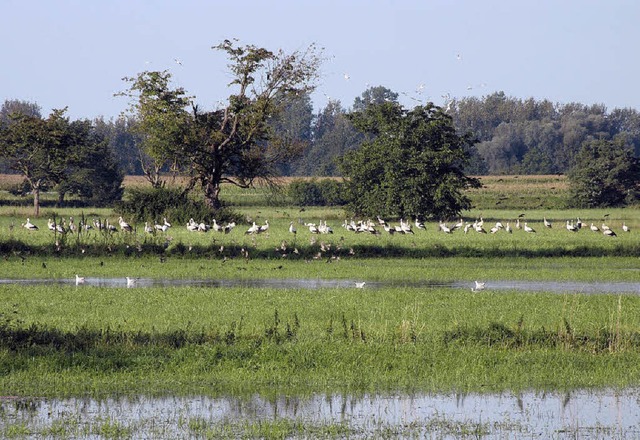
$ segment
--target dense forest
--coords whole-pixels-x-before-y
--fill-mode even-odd
[[[508,96],[501,91],[479,98],[452,99],[446,103],[446,109],[459,133],[471,133],[476,140],[466,172],[476,175],[519,174],[558,174],[568,172],[572,167],[583,144],[590,141],[606,140],[624,144],[633,151],[636,157],[640,156],[640,115],[637,110],[628,108],[608,110],[604,105],[586,105],[578,103],[553,103],[547,100],[521,99]],[[305,94],[288,103],[284,111],[272,124],[274,130],[297,143],[300,151],[299,159],[279,164],[279,173],[290,176],[336,176],[340,174],[336,159],[361,144],[362,136],[350,122],[348,114],[369,104],[398,100],[398,94],[382,86],[368,88],[347,108],[339,101],[331,101],[315,112],[310,96]],[[133,117],[121,117],[114,120],[101,118],[91,121],[96,133],[108,141],[115,160],[125,174],[141,174],[140,153],[137,148],[137,136],[132,128],[137,123]],[[6,118],[11,109],[19,104],[33,114],[40,114],[36,104],[12,101],[6,101],[0,117]],[[0,171],[8,172],[8,168],[0,166]]]
[[[451,115],[459,133],[471,133],[477,140],[467,172],[476,175],[515,174],[565,174],[573,165],[583,143],[594,140],[609,140],[622,142],[640,156],[640,113],[634,109],[614,109],[609,112],[604,105],[564,104],[530,98],[525,100],[507,96],[502,91],[479,98],[452,99],[447,105],[447,113]],[[274,129],[297,141],[303,152],[298,160],[280,165],[280,173],[291,176],[335,176],[340,174],[335,160],[346,152],[357,147],[363,138],[349,121],[348,114],[368,104],[398,99],[398,94],[384,87],[372,87],[355,100],[350,108],[346,108],[338,101],[332,101],[315,113],[309,95],[290,103],[277,121],[273,122]],[[96,120],[96,128],[111,140],[111,145],[117,159],[127,174],[137,174],[141,172],[135,149],[135,138],[128,129],[135,121],[119,119],[115,121]]]

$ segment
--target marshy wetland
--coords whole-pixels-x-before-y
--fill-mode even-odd
[[[180,438],[359,438],[382,437],[437,438],[626,438],[640,435],[637,423],[640,374],[640,212],[635,208],[604,210],[568,210],[557,207],[487,209],[493,199],[516,205],[516,191],[499,194],[489,185],[486,193],[474,195],[485,208],[463,213],[465,223],[482,218],[486,226],[526,219],[537,232],[443,233],[433,221],[409,234],[357,234],[340,227],[347,217],[341,209],[274,206],[258,203],[259,194],[247,194],[238,207],[247,220],[229,233],[187,231],[186,225],[172,225],[168,232],[145,233],[139,223],[133,232],[57,234],[47,229],[47,218],[117,219],[119,214],[107,209],[45,209],[34,232],[21,227],[31,209],[6,205],[0,212],[0,372],[0,435],[15,438]],[[333,228],[333,234],[312,234],[304,224],[324,221]],[[609,224],[618,234],[614,238],[587,229],[590,224]],[[263,225],[266,219],[271,227],[263,234],[244,234],[253,221]],[[525,206],[545,191],[548,177],[538,191],[533,183]],[[585,226],[578,232],[567,231],[565,223],[580,218]],[[486,282],[484,289],[472,293],[475,280]],[[291,220],[298,227],[295,235],[288,231]],[[126,277],[138,279],[128,288]],[[622,232],[623,221],[632,231]],[[543,218],[554,224],[545,228]]]

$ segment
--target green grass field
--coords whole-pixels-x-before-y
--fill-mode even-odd
[[[40,218],[30,218],[40,229],[30,232],[21,226],[33,210],[28,204],[13,203],[0,208],[0,278],[67,280],[63,283],[28,285],[0,284],[0,394],[21,396],[106,395],[117,393],[180,394],[308,393],[330,392],[558,389],[637,386],[640,378],[640,299],[637,295],[499,291],[470,292],[473,280],[518,280],[638,282],[640,211],[636,208],[601,210],[565,209],[566,181],[553,175],[534,178],[499,177],[482,179],[485,187],[471,194],[476,208],[462,214],[465,224],[482,218],[487,231],[499,221],[514,228],[518,218],[536,229],[536,234],[514,229],[513,233],[441,232],[435,220],[411,234],[358,234],[340,227],[350,216],[343,209],[287,206],[285,199],[273,204],[264,189],[227,193],[245,219],[228,234],[191,232],[176,223],[165,233],[146,234],[138,223],[134,232],[55,234],[46,227],[48,218],[106,219],[117,225],[118,213],[108,209],[43,209]],[[75,273],[88,278],[215,279],[331,279],[383,283],[379,288],[276,289],[245,287],[144,287],[133,289],[73,284]],[[412,282],[460,282],[461,288],[409,287]],[[334,234],[312,234],[304,224],[325,221]],[[589,225],[607,223],[618,235],[612,238],[589,230]],[[266,233],[252,235],[244,233],[253,222],[271,225]],[[564,225],[579,218],[586,224],[580,232],[569,232]],[[295,236],[288,231],[291,220],[298,230]],[[622,232],[623,221],[632,231]]]

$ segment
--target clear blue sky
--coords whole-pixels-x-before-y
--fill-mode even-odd
[[[480,97],[500,90],[516,98],[548,99],[555,103],[605,104],[608,110],[625,107],[640,109],[640,51],[640,2],[633,0],[540,0],[526,1],[434,0],[380,1],[373,0],[287,1],[105,0],[0,0],[0,99],[20,99],[39,103],[46,117],[52,109],[68,106],[71,119],[118,116],[127,106],[126,99],[112,96],[126,87],[121,77],[133,76],[142,71],[171,69],[177,85],[184,87],[204,109],[210,109],[219,100],[229,95],[226,58],[210,48],[226,38],[239,38],[242,43],[292,51],[317,42],[329,59],[322,67],[323,77],[313,98],[316,109],[326,106],[327,96],[339,100],[346,109],[369,86],[381,85],[401,94],[401,102],[410,108],[417,103],[409,97],[443,104],[443,95]],[[423,84],[422,94],[416,91]]]

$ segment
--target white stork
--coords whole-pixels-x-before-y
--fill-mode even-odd
[[[122,231],[128,232],[132,232],[132,228],[130,224],[124,221],[123,217],[120,216],[118,220],[118,222]]]
[[[30,222],[30,218],[27,218],[26,223],[22,224],[22,226],[28,230],[32,231],[40,229],[36,226],[36,225]]]
[[[576,227],[573,223],[568,220],[566,222],[566,229],[571,232],[577,232],[578,230],[577,225]]]

